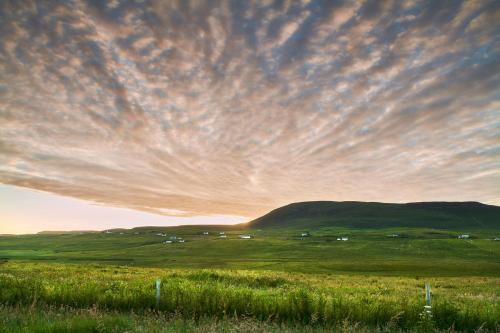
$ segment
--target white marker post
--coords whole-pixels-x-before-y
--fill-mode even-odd
[[[156,281],[156,305],[158,309],[159,307],[160,299],[160,295],[161,281],[162,280],[158,279]]]
[[[429,283],[426,283],[425,286],[425,294],[426,304],[424,307],[425,311],[429,314],[431,313],[431,287]]]

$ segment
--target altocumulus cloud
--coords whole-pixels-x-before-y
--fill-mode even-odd
[[[375,201],[474,200],[500,204],[500,7],[499,1],[61,1],[3,0],[0,6],[0,182],[124,207],[170,215],[200,215],[223,214],[255,216],[284,203],[305,200],[371,200]]]

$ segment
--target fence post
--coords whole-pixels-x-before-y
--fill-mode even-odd
[[[161,280],[159,279],[157,279],[156,282],[156,305],[159,310],[160,296]]]
[[[427,283],[425,284],[426,294],[426,305],[430,307],[431,305],[431,288],[429,283]]]
[[[424,310],[426,314],[430,316],[432,312],[431,299],[431,287],[429,283],[426,283],[425,286],[425,295],[426,305],[424,306]]]

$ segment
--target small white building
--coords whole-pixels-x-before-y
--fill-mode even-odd
[[[209,235],[209,232],[203,232],[203,235]]]
[[[301,233],[301,237],[309,237],[310,236],[309,232],[303,232],[305,233]]]
[[[219,235],[225,235],[225,232],[219,232]]]
[[[500,241],[500,237],[496,237],[495,239],[494,237],[494,241]]]
[[[471,237],[467,234],[461,234],[463,235],[459,235],[458,238],[461,239],[468,239]]]
[[[227,235],[221,235],[218,237],[223,238],[227,238]]]
[[[347,241],[350,239],[347,237],[339,237],[338,236],[337,241]]]
[[[158,236],[165,237],[168,235],[164,233],[157,233],[156,235]]]
[[[107,234],[111,234],[114,232],[107,230],[104,232]]]
[[[396,238],[399,237],[399,234],[390,234],[392,235],[388,235],[388,237]]]
[[[173,242],[171,240],[167,240],[162,243],[166,244],[170,244]]]
[[[251,235],[240,235],[239,238],[242,239],[251,239]]]
[[[183,239],[178,240],[179,243],[183,243],[186,241]]]

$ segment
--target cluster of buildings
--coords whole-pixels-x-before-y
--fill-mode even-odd
[[[170,239],[163,242],[164,244],[179,243],[183,243],[186,241],[183,238],[179,237],[178,237],[174,235],[175,236],[171,236],[168,238]]]
[[[184,243],[186,239],[172,235],[166,240],[162,242],[163,244],[180,243]],[[240,239],[251,239],[254,237],[249,234],[241,234],[237,237]],[[300,234],[300,240],[302,240],[306,237],[310,237],[312,235],[307,231]],[[224,231],[218,232],[218,237],[222,239],[228,239],[228,237]],[[122,235],[124,234],[124,232],[120,232],[108,230],[104,230],[103,233],[107,234],[111,234],[116,233]],[[457,237],[459,239],[463,239],[467,240],[472,237],[468,234],[462,234]],[[341,236],[336,238],[337,241],[348,241],[349,237],[345,236]],[[169,237],[166,233],[159,232],[154,235],[162,237]],[[386,237],[397,238],[401,236],[398,234],[391,234]],[[207,230],[202,233],[205,237],[210,234]],[[491,239],[494,241],[500,241],[500,237],[496,237]],[[139,234],[139,232],[134,232],[135,236]]]
[[[308,232],[302,232],[300,236],[300,240],[302,240],[306,237],[310,237],[312,235]],[[350,239],[347,237],[343,236],[341,237],[337,237],[336,240],[339,241],[347,241]]]
[[[238,236],[241,239],[251,239],[252,237],[251,235],[247,234],[242,234]],[[219,234],[219,238],[227,239],[228,238],[226,234],[224,233],[226,232],[220,232]]]

